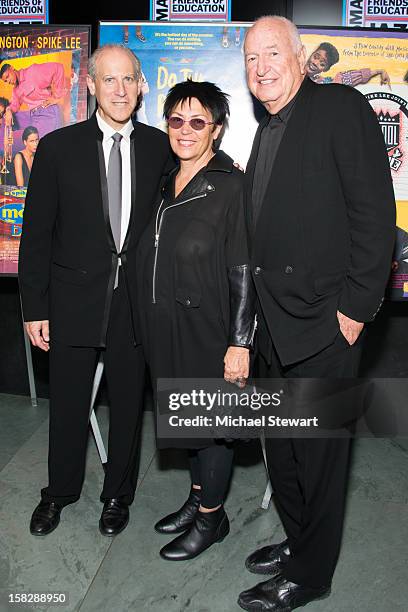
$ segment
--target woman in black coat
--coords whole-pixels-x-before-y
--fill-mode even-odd
[[[141,239],[138,254],[140,307],[144,337],[144,348],[154,384],[160,378],[222,378],[243,386],[249,372],[249,350],[253,334],[254,302],[248,259],[246,234],[243,215],[243,173],[234,167],[232,159],[216,147],[229,112],[227,96],[213,83],[188,81],[176,85],[169,91],[164,107],[171,146],[180,163],[166,179],[154,217]],[[232,469],[233,448],[223,441],[196,439],[162,440],[158,440],[159,447],[178,446],[188,449],[192,481],[189,497],[180,509],[161,520],[154,526],[157,531],[167,534],[181,534],[159,551],[162,557],[169,560],[181,560],[193,558],[229,533],[229,523],[223,505]]]

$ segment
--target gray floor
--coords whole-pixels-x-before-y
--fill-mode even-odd
[[[156,612],[232,612],[241,609],[235,604],[238,593],[256,583],[256,577],[246,572],[243,566],[246,555],[260,545],[282,538],[283,533],[274,508],[264,512],[260,507],[266,478],[258,447],[252,444],[239,454],[226,507],[231,523],[231,533],[222,544],[216,545],[194,561],[180,564],[161,561],[157,551],[168,539],[155,533],[152,527],[155,521],[183,501],[188,487],[188,476],[181,457],[173,454],[160,462],[155,452],[151,413],[145,413],[140,481],[128,528],[115,539],[102,538],[97,528],[101,507],[98,500],[103,475],[93,441],[89,445],[87,472],[82,496],[79,502],[64,509],[60,527],[46,538],[33,538],[28,531],[30,515],[39,498],[39,489],[46,483],[47,401],[40,401],[39,408],[32,408],[27,398],[0,394],[0,611],[12,611],[18,607],[8,603],[10,593],[29,592],[66,592],[69,598],[69,604],[59,608],[66,611],[97,612],[151,611]],[[406,612],[408,608],[407,551],[408,529],[408,453],[405,441],[360,440],[355,447],[343,547],[330,598],[308,606],[309,612]],[[105,437],[107,426],[106,409],[100,407],[98,417]],[[30,609],[51,610],[57,607],[37,604]]]

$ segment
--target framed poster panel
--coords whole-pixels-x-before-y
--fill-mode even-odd
[[[135,52],[142,63],[144,100],[137,117],[141,121],[166,130],[162,114],[164,100],[169,88],[176,83],[189,78],[213,81],[230,96],[231,114],[229,125],[221,147],[245,169],[258,122],[265,111],[249,94],[245,78],[243,43],[246,29],[252,24],[236,22],[221,24],[208,23],[128,22],[101,22],[99,34],[100,44],[111,42],[124,44]],[[388,294],[394,300],[408,300],[408,41],[405,33],[393,30],[362,29],[350,28],[301,27],[300,31],[307,55],[306,68],[309,78],[322,85],[340,83],[358,89],[372,105],[383,133],[392,175],[397,205],[396,245]]]
[[[0,44],[2,51],[0,66],[0,275],[17,275],[19,243],[22,227],[25,196],[31,167],[38,141],[46,134],[63,126],[87,119],[87,105],[86,70],[89,53],[90,26],[0,26]]]
[[[380,30],[369,28],[358,29],[352,28],[322,28],[301,28],[302,40],[306,48],[307,58],[306,68],[310,78],[320,84],[341,83],[357,89],[365,96],[372,106],[383,133],[389,161],[397,206],[397,218],[396,243],[388,292],[388,296],[396,300],[408,300],[408,62],[408,41],[406,33],[394,30]],[[367,149],[371,145],[367,141]]]

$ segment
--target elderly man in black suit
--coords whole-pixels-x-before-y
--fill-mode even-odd
[[[30,528],[32,535],[46,535],[57,527],[63,506],[78,501],[84,476],[90,401],[94,374],[99,354],[103,354],[110,406],[109,454],[101,500],[104,504],[99,526],[102,535],[113,536],[126,528],[137,481],[139,440],[145,368],[136,308],[135,268],[136,264],[135,251],[139,236],[147,224],[160,179],[169,157],[167,136],[158,130],[132,121],[131,116],[137,104],[141,86],[140,62],[130,50],[119,45],[107,45],[96,50],[90,59],[87,79],[90,93],[96,96],[98,107],[90,120],[54,131],[42,139],[35,158],[26,200],[20,255],[19,277],[26,328],[32,344],[50,353],[49,484],[41,493],[41,501],[33,513]]]
[[[251,242],[252,272],[258,296],[258,318],[259,376],[300,378],[298,389],[307,378],[357,377],[363,333],[380,308],[389,273],[395,233],[395,205],[389,167],[383,137],[374,113],[363,95],[354,89],[341,85],[317,85],[305,76],[305,52],[296,27],[282,17],[263,17],[249,29],[245,42],[245,58],[249,90],[268,110],[257,131],[246,173],[246,213]],[[247,568],[254,573],[268,574],[270,579],[240,594],[239,605],[246,610],[287,611],[328,595],[340,548],[346,490],[350,440],[342,438],[298,438],[266,440],[267,462],[278,510],[288,538],[282,543],[265,547],[251,554],[246,561]]]

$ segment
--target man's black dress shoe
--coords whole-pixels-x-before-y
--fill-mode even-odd
[[[242,592],[239,596],[238,601],[238,605],[245,610],[252,612],[289,612],[314,600],[326,598],[330,593],[330,587],[326,586],[318,587],[308,587],[296,584],[287,580],[282,576],[277,578],[273,578],[260,583],[251,589]]]
[[[115,536],[125,529],[129,520],[129,511],[128,504],[116,498],[105,501],[104,505],[99,523],[99,528],[102,535],[109,536]]]
[[[197,556],[216,542],[221,542],[229,532],[229,520],[222,506],[217,510],[209,513],[197,512],[193,523],[189,530],[180,535],[161,549],[160,552],[161,557],[167,560],[178,561],[191,559]]]
[[[246,568],[252,573],[265,575],[276,576],[280,574],[283,564],[288,561],[290,554],[288,539],[278,544],[266,546],[254,552],[248,556],[245,562]]]
[[[60,515],[62,508],[61,506],[53,502],[41,501],[35,509],[32,515],[30,523],[30,531],[32,535],[43,536],[52,532],[58,525],[60,521]]]
[[[168,515],[156,523],[154,527],[157,532],[165,534],[174,534],[181,533],[191,526],[200,504],[201,495],[201,491],[192,487],[188,498],[181,508],[177,511]]]

